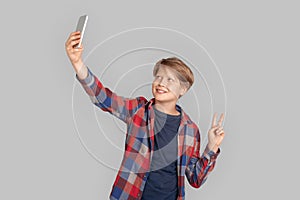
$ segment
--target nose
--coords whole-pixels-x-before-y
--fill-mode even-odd
[[[166,77],[165,79],[164,77],[162,78],[158,81],[158,85],[161,86],[162,86],[166,87],[167,85]]]

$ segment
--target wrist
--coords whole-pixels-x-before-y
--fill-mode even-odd
[[[82,61],[80,62],[79,62],[73,65],[76,73],[79,78],[79,79],[84,80],[88,75],[88,70],[87,68]]]
[[[76,72],[76,73],[80,71],[84,65],[83,61],[81,59],[76,62],[72,62],[72,65],[74,69]]]
[[[218,145],[208,144],[208,149],[216,153],[218,151],[219,147]]]

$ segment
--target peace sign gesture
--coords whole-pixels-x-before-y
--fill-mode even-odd
[[[222,126],[222,123],[224,119],[224,114],[222,113],[218,122],[218,124],[216,121],[217,117],[217,113],[214,113],[211,129],[208,132],[208,147],[209,149],[215,151],[213,152],[217,152],[218,149],[225,135],[225,133]]]

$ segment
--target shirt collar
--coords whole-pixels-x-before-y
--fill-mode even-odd
[[[182,107],[177,104],[176,105],[176,110],[180,112],[181,112],[181,120],[183,124],[187,124],[192,122],[188,115],[186,114],[182,108]],[[150,99],[147,103],[148,104],[148,108],[154,112],[153,107],[154,102],[155,104],[155,99],[154,97]]]

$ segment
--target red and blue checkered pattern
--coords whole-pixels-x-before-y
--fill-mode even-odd
[[[142,194],[150,167],[151,160],[154,148],[154,122],[155,114],[153,108],[155,101],[155,97],[148,101],[145,97],[127,98],[117,95],[108,88],[104,87],[97,77],[88,69],[88,76],[82,80],[76,74],[76,78],[81,84],[93,103],[102,110],[108,112],[123,121],[127,124],[127,128],[125,149],[123,159],[112,188],[109,198],[112,200],[137,200],[141,199]],[[197,126],[183,110],[178,104],[175,108],[182,113],[180,125],[178,129],[178,153],[177,160],[178,182],[178,196],[177,200],[183,200],[185,197],[185,176],[192,187],[199,188],[206,180],[208,175],[215,167],[216,159],[220,152],[220,149],[215,153],[206,147],[201,157],[200,154],[200,133]]]

